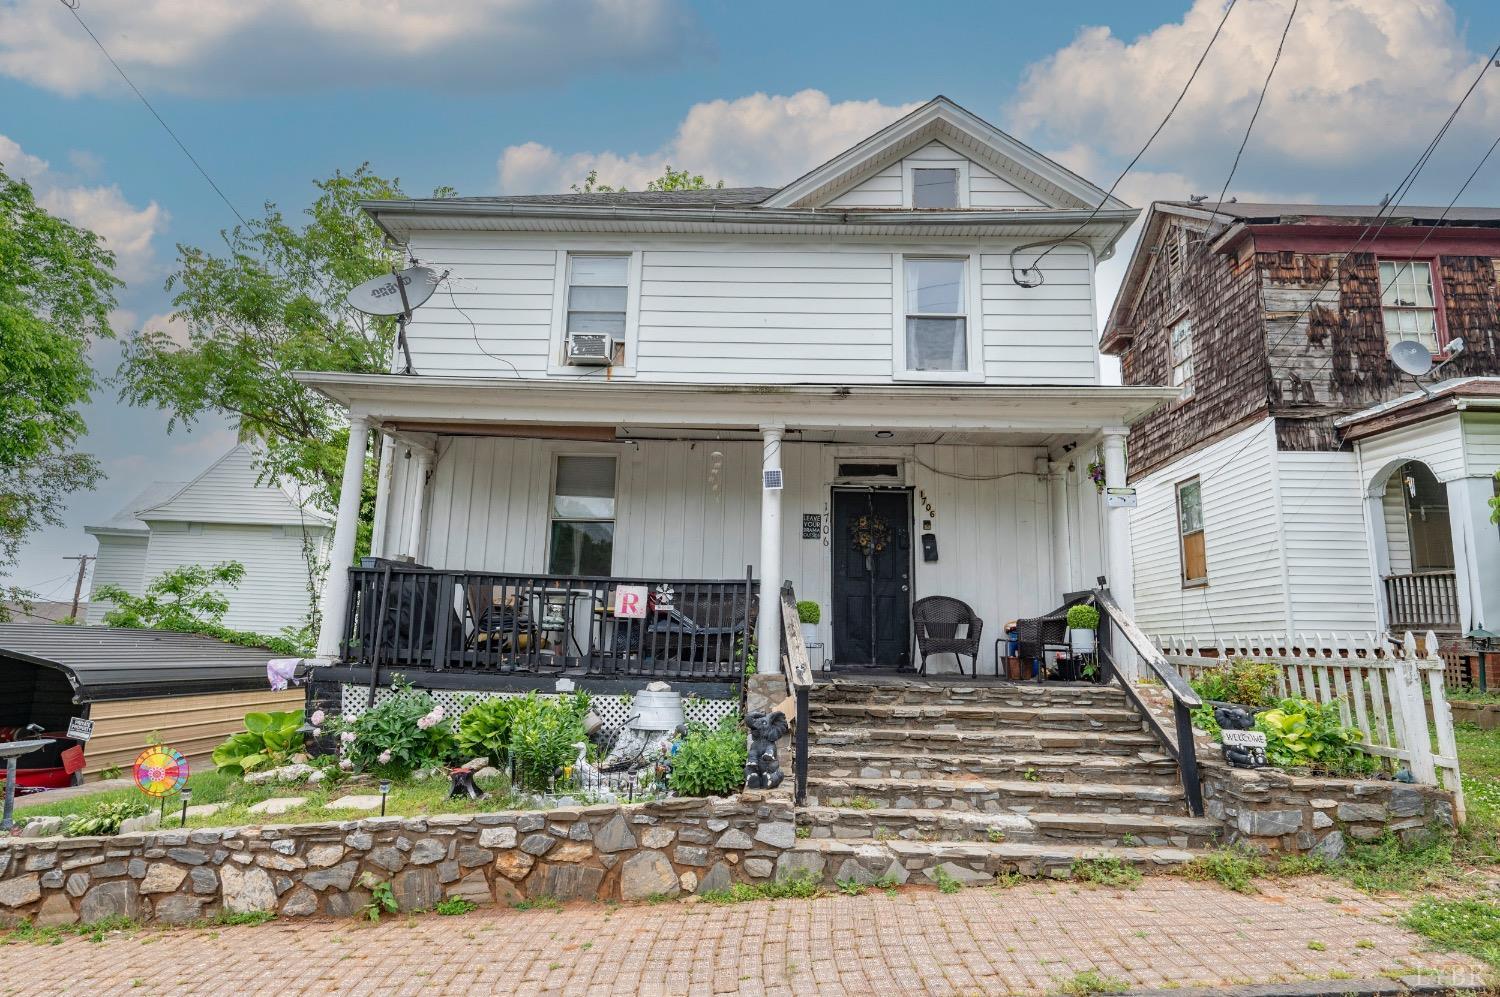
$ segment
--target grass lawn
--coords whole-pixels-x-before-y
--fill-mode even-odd
[[[331,786],[326,783],[309,786],[271,785],[248,785],[237,778],[209,770],[191,775],[187,784],[192,790],[191,805],[222,803],[226,807],[210,817],[194,817],[187,822],[188,828],[264,824],[312,823],[346,820],[369,816],[372,812],[342,809],[327,810],[325,804],[349,795],[378,795],[378,780],[345,779]],[[446,777],[393,783],[387,802],[387,814],[403,816],[485,812],[527,808],[524,800],[511,793],[504,778],[481,787],[491,794],[487,800],[446,799],[451,785]],[[131,788],[104,791],[51,803],[37,803],[17,812],[18,818],[83,814],[97,805],[144,798],[137,790]],[[271,797],[305,797],[306,803],[277,816],[250,814],[248,807]],[[181,796],[169,797],[163,827],[177,827],[182,807]],[[160,801],[147,801],[159,809]]]

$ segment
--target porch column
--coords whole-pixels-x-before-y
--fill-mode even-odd
[[[1489,499],[1494,494],[1491,476],[1458,478],[1446,484],[1448,498],[1461,626],[1464,632],[1480,626],[1492,631],[1500,629],[1500,528],[1490,521]]]
[[[350,427],[328,574],[324,588],[322,622],[317,645],[317,657],[332,659],[337,657],[341,637],[344,632],[350,579],[348,572],[353,562],[363,481],[365,454],[368,441],[369,419],[364,413],[350,412]]]
[[[782,579],[781,556],[781,509],[783,488],[765,488],[767,472],[781,472],[784,427],[780,425],[764,425],[759,428],[763,439],[763,478],[761,496],[760,550],[760,584],[757,626],[757,673],[774,674],[780,671],[781,614],[779,589]]]
[[[1051,522],[1054,585],[1059,602],[1064,593],[1072,589],[1071,567],[1072,563],[1071,538],[1068,510],[1068,495],[1066,475],[1066,464],[1048,459],[1045,463],[1045,467]]]
[[[406,553],[413,561],[420,562],[423,556],[423,519],[425,512],[425,496],[427,488],[427,481],[433,466],[435,454],[431,451],[413,446],[412,452],[417,462],[417,469],[412,496],[408,538],[406,545]]]
[[[385,537],[392,484],[394,458],[394,442],[390,432],[381,432],[381,447],[377,475],[377,485],[371,543],[371,556],[377,557],[385,556]]]
[[[1106,508],[1108,543],[1106,566],[1108,584],[1116,603],[1127,613],[1133,613],[1133,575],[1131,557],[1130,510],[1123,508]],[[1102,446],[1105,469],[1106,488],[1127,486],[1126,447],[1127,431],[1123,427],[1104,430]]]

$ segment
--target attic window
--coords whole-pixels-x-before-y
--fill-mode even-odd
[[[912,207],[916,209],[955,209],[959,207],[959,171],[955,168],[917,168],[912,170]]]

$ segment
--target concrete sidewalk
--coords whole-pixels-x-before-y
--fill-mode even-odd
[[[57,946],[27,942],[0,947],[0,994],[497,994],[501,993],[634,994],[1024,994],[1054,992],[1080,972],[1092,970],[1136,988],[1227,987],[1252,983],[1328,981],[1332,993],[1350,988],[1341,982],[1447,972],[1450,983],[1477,984],[1485,967],[1466,957],[1431,951],[1397,923],[1406,903],[1373,899],[1328,880],[1311,877],[1264,885],[1261,895],[1243,896],[1209,885],[1156,876],[1131,892],[1069,883],[1028,883],[1009,889],[972,889],[949,895],[919,890],[720,906],[674,902],[626,907],[586,904],[559,910],[482,910],[453,918],[433,914],[387,917],[376,926],[362,921],[280,921],[256,927],[146,930],[114,934],[97,943],[70,936]]]

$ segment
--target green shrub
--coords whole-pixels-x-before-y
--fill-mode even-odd
[[[588,743],[584,725],[589,703],[586,693],[546,700],[531,694],[520,698],[521,704],[512,719],[507,751],[515,768],[516,778],[522,787],[538,791],[547,790],[557,769],[573,763],[577,755],[576,743]]]
[[[515,718],[521,711],[529,706],[528,697],[511,697],[482,700],[468,707],[460,717],[456,736],[460,753],[468,757],[482,755],[497,763],[508,756],[510,735]]]
[[[82,815],[74,817],[64,829],[64,834],[71,837],[107,835],[117,834],[124,820],[145,815],[150,807],[144,799],[128,798],[112,802],[97,803]]]
[[[1304,699],[1290,698],[1281,701],[1277,708],[1256,714],[1255,728],[1267,734],[1267,759],[1271,764],[1284,767],[1308,766],[1332,774],[1371,773],[1378,764],[1374,757],[1361,750],[1359,746],[1364,740],[1363,732],[1344,725],[1337,700],[1321,705]]]
[[[796,602],[796,607],[800,623],[808,624],[818,624],[821,619],[821,613],[820,606],[816,601],[804,600]]]
[[[1097,630],[1100,620],[1100,614],[1096,607],[1086,604],[1080,604],[1069,607],[1067,612],[1066,621],[1069,629],[1078,629]]]
[[[371,771],[385,777],[405,778],[417,769],[447,765],[456,755],[456,743],[451,726],[442,710],[426,692],[414,689],[399,676],[392,681],[393,696],[359,716],[352,724],[335,718],[326,727],[339,733],[347,757],[359,771]]]
[[[245,730],[232,735],[212,752],[212,759],[219,770],[232,775],[242,775],[260,768],[273,768],[285,764],[291,755],[302,750],[303,738],[299,731],[304,719],[303,710],[280,712],[252,712],[245,716]]]
[[[715,729],[700,723],[689,724],[687,734],[673,756],[670,783],[673,790],[686,796],[726,795],[737,791],[744,786],[747,755],[747,741],[745,733],[736,717],[727,717]]]
[[[1254,706],[1269,706],[1275,703],[1280,677],[1280,668],[1272,664],[1256,662],[1242,658],[1206,672],[1190,683],[1195,692],[1203,699]]]

